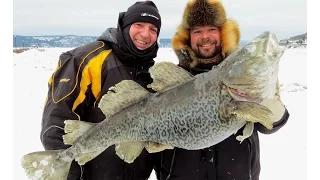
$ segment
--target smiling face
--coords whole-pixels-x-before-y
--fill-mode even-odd
[[[208,26],[197,26],[193,27],[190,31],[190,41],[192,50],[194,51],[198,58],[211,58],[215,56],[220,53],[221,53],[221,48],[220,31],[218,27],[216,26],[212,26],[206,25]]]
[[[137,22],[132,24],[129,31],[130,37],[133,43],[136,47],[136,48],[140,50],[144,50],[152,46],[157,40],[158,34],[157,35],[158,29],[158,28],[152,24],[151,23],[141,22]]]

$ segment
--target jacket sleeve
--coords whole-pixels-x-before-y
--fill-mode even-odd
[[[266,128],[262,125],[259,123],[255,123],[255,129],[259,131],[260,133],[267,134],[271,134],[276,132],[286,124],[288,120],[290,115],[287,109],[285,109],[285,111],[281,119],[280,120],[273,123],[273,128],[270,130]]]
[[[61,55],[57,67],[55,71],[52,75],[48,83],[48,93],[43,112],[42,121],[41,134],[40,138],[45,150],[65,149],[71,146],[63,144],[62,136],[64,135],[64,120],[70,119],[73,120],[79,120],[81,115],[75,113],[74,111],[76,99],[80,91],[77,81],[77,74],[79,70],[79,65],[78,61],[70,52],[66,52]],[[81,172],[80,166],[74,161],[70,169],[68,180],[74,180],[79,179]]]

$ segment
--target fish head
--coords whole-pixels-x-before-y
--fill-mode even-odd
[[[276,89],[276,85],[278,78],[279,66],[279,62],[284,52],[284,48],[279,45],[276,35],[270,32],[264,32],[264,33],[255,38],[240,49],[229,55],[220,65],[220,74],[223,82],[227,87],[230,95],[237,100],[258,102],[265,98],[271,98],[274,96]]]

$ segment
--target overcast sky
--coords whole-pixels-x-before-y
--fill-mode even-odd
[[[120,11],[125,11],[129,6],[133,4],[136,0],[64,0],[13,0],[13,34],[20,35],[74,35],[99,36],[107,27],[116,27],[117,18]],[[275,32],[279,39],[286,38],[307,32],[307,0],[221,0],[229,17],[234,19],[239,23],[242,40],[250,40],[265,31],[271,31]],[[162,25],[160,37],[172,37],[179,23],[181,22],[182,14],[188,0],[154,0],[160,12],[162,19]]]

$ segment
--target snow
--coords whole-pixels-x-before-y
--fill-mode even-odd
[[[282,85],[281,90],[281,96],[283,101],[290,113],[290,118],[287,124],[275,134],[267,135],[260,134],[261,152],[261,173],[260,180],[281,180],[285,179],[296,180],[306,179],[307,169],[307,90],[307,48],[286,49],[280,63],[279,81]],[[54,70],[61,53],[71,48],[46,48],[44,49],[31,49],[22,53],[18,54],[13,53],[14,97],[13,101],[14,115],[14,160],[13,164],[14,172],[14,179],[21,180],[28,180],[20,163],[22,156],[28,153],[43,150],[40,138],[41,117],[47,91],[47,83],[51,74]],[[172,49],[168,48],[160,48],[156,61],[171,61],[177,64],[177,59]],[[156,180],[153,173],[149,179]]]

